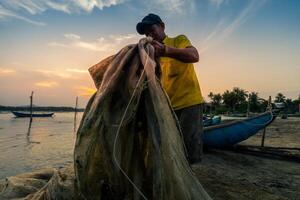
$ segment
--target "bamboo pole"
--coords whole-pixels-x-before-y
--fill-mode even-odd
[[[261,143],[261,147],[264,147],[265,138],[266,128],[266,126],[263,131]],[[271,96],[269,96],[268,105],[267,110],[271,112],[272,110],[271,100]]]
[[[247,108],[247,117],[249,117],[250,111],[250,95],[248,95]]]
[[[75,111],[74,116],[74,132],[76,132],[76,127],[77,117],[77,113],[78,101],[78,97],[77,95],[76,99],[74,113]]]
[[[32,122],[32,118],[33,108],[33,92],[34,94],[33,90],[31,93],[30,100],[30,122]]]
[[[33,107],[33,93],[34,93],[32,90],[30,97],[29,96],[30,100],[30,118],[27,134],[27,139],[29,137],[32,123],[32,119]]]

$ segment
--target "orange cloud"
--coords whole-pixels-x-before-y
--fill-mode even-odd
[[[72,68],[68,68],[65,70],[69,72],[82,73],[88,73],[88,71],[86,68],[85,70]]]
[[[41,82],[36,82],[35,85],[39,87],[44,87],[49,88],[58,86],[58,83],[53,81],[43,81]]]
[[[10,69],[0,68],[0,75],[3,75],[15,73],[15,70]]]
[[[79,96],[89,96],[93,95],[96,91],[96,89],[83,86],[80,86],[75,89],[79,90],[78,93]]]

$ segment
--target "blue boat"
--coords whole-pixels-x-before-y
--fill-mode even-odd
[[[221,116],[214,116],[213,118],[212,116],[212,121],[211,125],[216,125],[221,123]]]
[[[222,124],[212,126],[204,127],[204,132],[202,136],[204,146],[212,148],[223,148],[231,146],[236,144],[247,139],[258,132],[260,130],[264,128],[270,124],[275,118],[275,117],[271,112],[267,112],[260,115],[242,120],[237,120]]]
[[[13,114],[17,117],[31,117],[32,114],[32,117],[52,117],[54,113],[41,113],[39,114],[35,113],[29,114],[31,113],[27,113],[12,111]]]
[[[207,117],[203,117],[203,126],[206,127],[211,125],[212,123],[212,119]]]
[[[203,116],[203,125],[204,127],[220,124],[221,122],[221,116],[215,116],[211,117]]]

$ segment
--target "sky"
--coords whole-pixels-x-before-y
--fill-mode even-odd
[[[160,15],[166,26],[166,33],[170,38],[182,34],[187,36],[200,53],[200,61],[195,64],[195,68],[204,99],[209,100],[207,96],[209,92],[222,93],[235,87],[239,87],[249,92],[253,91],[258,92],[260,97],[266,98],[270,95],[274,98],[277,93],[281,92],[288,98],[296,99],[300,93],[300,11],[300,1],[296,0],[143,0],[5,0],[0,0],[0,105],[25,105],[29,103],[29,94],[34,90],[34,104],[44,106],[74,106],[76,97],[79,96],[79,106],[84,107],[91,96],[95,91],[95,87],[87,69],[110,55],[117,53],[121,48],[129,44],[136,43],[143,37],[136,33],[136,25],[147,13],[154,13]]]

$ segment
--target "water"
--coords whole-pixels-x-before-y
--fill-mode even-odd
[[[14,118],[11,113],[0,113],[0,179],[21,173],[33,171],[33,170],[48,167],[62,167],[68,164],[71,164],[73,160],[73,152],[76,135],[74,127],[74,112],[64,112],[55,114],[54,118],[33,118],[30,128],[30,118]],[[78,127],[83,113],[78,113],[77,118],[77,129]]]

